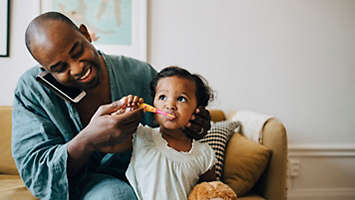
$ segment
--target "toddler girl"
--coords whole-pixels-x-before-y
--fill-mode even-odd
[[[207,106],[209,101],[213,96],[211,90],[205,81],[198,75],[189,73],[187,70],[177,67],[167,67],[158,73],[151,83],[154,99],[154,106],[159,109],[173,115],[174,119],[163,115],[156,114],[155,119],[161,127],[153,129],[149,127],[140,125],[137,130],[133,138],[133,150],[131,160],[126,173],[126,177],[136,193],[138,199],[145,200],[170,200],[175,199],[179,200],[186,199],[188,195],[196,184],[203,181],[212,181],[216,179],[214,166],[215,160],[215,155],[213,150],[206,144],[200,143],[189,137],[185,132],[184,127],[189,121],[195,110],[199,106]],[[144,100],[135,96],[131,98],[127,106],[136,108]]]

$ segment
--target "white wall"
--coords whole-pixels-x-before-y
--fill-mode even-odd
[[[10,2],[10,44],[10,57],[0,57],[0,76],[1,74],[0,83],[0,105],[11,105],[13,98],[13,93],[16,86],[17,81],[20,75],[25,71],[31,67],[35,65],[35,62],[27,51],[24,40],[24,34],[27,26],[30,21],[34,17],[39,14],[39,5],[37,0],[24,1],[20,0],[14,0]]]
[[[324,190],[348,191],[349,196],[353,197],[355,189],[348,174],[355,174],[354,168],[355,142],[353,138],[355,119],[353,115],[355,111],[355,0],[292,0],[288,1],[276,0],[263,1],[251,0],[196,0],[192,1],[150,0],[148,6],[148,60],[158,69],[170,65],[178,65],[205,76],[217,93],[217,100],[211,105],[228,111],[234,109],[248,109],[274,115],[283,121],[287,128],[290,147],[291,158],[301,160],[301,169],[300,176],[292,181],[291,191],[301,191],[307,194],[324,194]],[[12,0],[11,23],[10,58],[0,58],[0,72],[2,76],[0,84],[0,105],[11,105],[13,92],[18,78],[23,72],[35,64],[25,48],[24,41],[24,32],[29,21],[39,13],[39,5],[37,0],[26,1]],[[335,183],[318,177],[336,170],[344,172],[334,176]],[[317,153],[323,149],[329,153],[320,157]],[[310,192],[306,190],[311,185],[319,185]],[[321,167],[314,163],[325,163]],[[314,173],[316,177],[307,176]],[[299,154],[299,150],[307,152]]]
[[[355,123],[355,83],[355,38],[355,1],[334,0],[262,1],[252,0],[246,1],[226,0],[222,1],[212,0],[179,1],[153,0],[150,6],[149,57],[152,64],[158,68],[173,64],[189,68],[191,71],[200,73],[206,77],[217,92],[217,106],[227,110],[232,109],[250,109],[274,115],[280,118],[286,124],[291,144],[354,144],[354,140],[349,140],[354,132],[351,125]]]

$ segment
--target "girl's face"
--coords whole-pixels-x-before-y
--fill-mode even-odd
[[[191,80],[175,76],[166,77],[159,80],[156,87],[156,91],[154,99],[154,106],[159,109],[166,112],[170,113],[176,116],[173,120],[165,116],[157,114],[155,116],[157,121],[160,125],[161,128],[172,130],[175,129],[180,129],[184,127],[189,121],[197,106],[197,101],[195,93],[196,89],[195,83]]]

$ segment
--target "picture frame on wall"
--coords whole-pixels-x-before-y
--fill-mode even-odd
[[[0,57],[8,57],[9,55],[9,40],[10,18],[9,20],[10,12],[10,0],[0,0],[1,4],[0,5]]]
[[[147,61],[147,0],[140,0],[138,1],[132,0],[60,0],[40,0],[40,12],[43,13],[51,11],[57,11],[67,16],[78,26],[83,23],[88,29],[92,40],[93,40],[92,44],[98,49],[108,54],[122,55],[136,58],[143,61]]]

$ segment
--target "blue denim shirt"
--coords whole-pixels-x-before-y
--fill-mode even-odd
[[[19,172],[26,186],[37,197],[43,199],[69,199],[69,183],[67,177],[67,143],[84,128],[74,104],[66,102],[35,80],[35,77],[43,70],[38,66],[30,69],[21,76],[16,87],[13,105],[12,128],[12,154]],[[151,66],[146,63],[130,58],[122,56],[114,56],[103,54],[109,76],[111,91],[112,101],[119,99],[124,96],[131,94],[139,96],[144,98],[146,102],[152,103],[152,99],[150,89],[150,83],[156,72]],[[103,154],[96,152],[91,157],[89,161],[76,179],[71,181],[70,193],[74,193],[78,192],[75,185],[89,173],[94,172],[109,173],[119,177],[121,175],[116,173],[124,173],[129,161],[129,158],[124,161],[117,160],[119,156],[111,154]],[[150,124],[152,116],[146,113],[142,120],[142,124]]]

